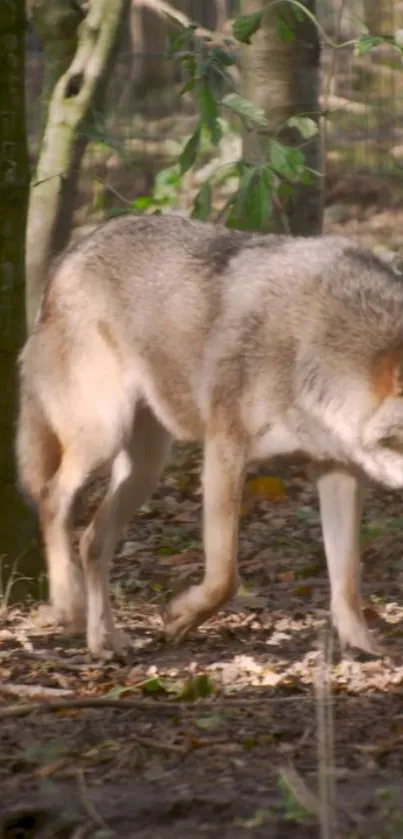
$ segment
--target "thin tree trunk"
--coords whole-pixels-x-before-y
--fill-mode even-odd
[[[90,8],[78,31],[77,46],[74,57],[68,68],[55,85],[49,104],[48,117],[36,171],[30,192],[27,237],[27,286],[26,303],[28,328],[31,329],[40,304],[43,287],[52,259],[67,243],[70,232],[76,183],[80,164],[86,143],[85,138],[79,136],[79,129],[84,120],[88,119],[92,108],[96,105],[106,83],[120,26],[128,9],[128,0],[92,0]]]
[[[365,0],[364,4],[365,12],[365,22],[368,28],[369,33],[373,35],[392,35],[395,27],[397,29],[397,20],[400,15],[396,10],[396,5],[395,0]]]
[[[263,9],[263,25],[253,37],[251,45],[243,45],[241,52],[241,77],[244,96],[264,109],[269,127],[264,136],[249,131],[244,135],[243,156],[250,162],[261,162],[268,139],[274,135],[288,145],[301,145],[301,136],[296,130],[284,129],[284,123],[289,117],[302,114],[318,121],[319,113],[319,94],[320,46],[316,26],[305,16],[297,21],[290,3],[280,2],[270,7],[262,0],[242,0],[242,13],[247,14]],[[318,175],[312,185],[297,185],[294,196],[280,212],[278,208],[273,214],[272,228],[276,231],[302,235],[317,234],[322,230],[323,200],[323,181]],[[305,164],[316,171],[321,172],[321,144],[319,134],[304,145]],[[295,40],[284,42],[280,37],[278,23],[279,15],[295,33]],[[303,5],[314,15],[316,0],[302,0]]]
[[[79,6],[70,0],[54,0],[50,3],[46,0],[33,0],[30,5],[31,16],[33,24],[41,42],[44,56],[44,74],[41,98],[40,139],[41,140],[46,127],[50,100],[57,81],[67,70],[74,56],[76,49],[78,28],[83,19],[84,15]]]
[[[375,71],[371,77],[368,91],[372,102],[378,104],[391,114],[397,118],[400,110],[395,82],[395,74],[393,70],[401,73],[401,56],[389,45],[384,44],[371,52],[371,57],[374,67],[380,66],[381,70],[378,75]],[[401,30],[403,26],[403,9],[402,5],[391,0],[365,0],[364,6],[365,10],[365,20],[369,33],[374,36],[392,36],[396,30]],[[391,68],[392,72],[382,72],[383,68]]]
[[[18,491],[16,483],[14,451],[14,438],[17,409],[17,356],[23,342],[25,329],[24,296],[25,228],[29,186],[29,166],[25,126],[24,65],[25,15],[23,2],[1,2],[0,7],[0,43],[1,65],[0,110],[1,161],[0,170],[0,440],[0,544],[1,578],[0,594],[4,594],[13,569],[26,578],[24,585],[15,587],[12,593],[18,597],[29,585],[27,578],[37,578],[43,567],[35,519]]]

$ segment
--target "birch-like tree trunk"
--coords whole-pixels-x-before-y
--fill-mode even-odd
[[[35,519],[17,488],[15,470],[14,441],[18,394],[17,387],[17,356],[23,342],[25,330],[24,295],[25,229],[30,176],[25,125],[24,66],[25,13],[23,2],[0,2],[0,44],[1,66],[0,105],[0,371],[0,604],[15,571],[26,578],[23,585],[24,593],[29,579],[36,578],[43,567]],[[22,596],[22,587],[17,582],[12,591],[13,595]]]
[[[27,275],[26,304],[28,330],[31,329],[40,304],[43,288],[52,259],[67,243],[71,227],[66,212],[66,202],[71,211],[72,176],[76,176],[83,150],[79,136],[80,125],[87,119],[105,78],[121,24],[129,4],[128,0],[92,0],[87,13],[78,28],[76,49],[72,60],[64,73],[55,84],[49,103],[47,119],[35,174],[31,185],[28,216],[26,271]]]
[[[46,0],[30,0],[29,9],[31,19],[42,46],[44,61],[44,72],[41,99],[40,128],[40,140],[42,138],[47,122],[49,103],[56,84],[59,79],[67,70],[74,56],[77,46],[78,28],[84,17],[84,13],[78,4],[70,0],[54,0],[50,3]]]
[[[263,10],[263,24],[252,38],[251,44],[241,46],[241,79],[244,96],[264,109],[269,127],[265,137],[249,132],[244,135],[243,157],[251,162],[260,162],[262,158],[262,143],[266,144],[270,136],[275,135],[286,144],[301,144],[300,133],[282,127],[289,117],[302,114],[317,120],[319,116],[320,46],[317,30],[314,24],[307,16],[300,14],[300,19],[296,19],[292,6],[284,0],[270,6],[263,0],[242,0],[241,7],[243,15]],[[285,207],[286,226],[283,213],[274,211],[272,227],[276,231],[302,235],[316,234],[321,231],[323,211],[323,179],[316,177],[313,185],[297,185],[294,196]],[[321,173],[321,145],[319,133],[303,146],[306,165]],[[286,42],[280,37],[279,16],[283,19],[294,32],[295,38]],[[315,15],[316,0],[301,0],[302,4]]]

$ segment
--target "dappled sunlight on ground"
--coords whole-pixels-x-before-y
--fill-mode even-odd
[[[67,638],[45,623],[38,607],[8,609],[0,629],[0,779],[2,791],[0,819],[29,819],[49,832],[29,835],[152,837],[207,835],[239,837],[252,830],[253,836],[309,837],[319,818],[318,779],[318,720],[317,673],[328,622],[329,589],[320,535],[317,500],[301,469],[274,465],[265,477],[249,474],[242,506],[240,561],[242,583],[235,601],[177,647],[164,642],[158,610],[167,597],[200,577],[202,566],[201,531],[200,452],[188,447],[178,449],[152,501],[137,516],[119,550],[113,573],[113,595],[118,624],[130,634],[133,646],[131,661],[124,666],[111,662],[102,665],[89,659],[82,638]],[[342,658],[335,640],[330,674],[335,752],[324,757],[332,766],[337,790],[336,813],[341,836],[402,836],[401,788],[403,762],[403,631],[401,537],[403,522],[398,495],[372,490],[363,525],[364,593],[369,620],[387,648],[381,659],[351,654]],[[103,493],[101,484],[90,487],[77,507],[77,538]],[[43,701],[57,703],[50,711],[37,710]]]

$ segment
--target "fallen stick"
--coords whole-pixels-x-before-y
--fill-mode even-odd
[[[55,688],[46,686],[26,684],[19,684],[5,683],[0,686],[0,692],[5,693],[25,699],[42,699],[46,701],[52,700],[63,699],[70,697],[74,698],[74,691],[70,689]]]
[[[268,697],[263,694],[259,697],[251,698],[217,696],[206,699],[201,698],[196,700],[173,699],[168,701],[160,700],[136,699],[132,700],[116,699],[105,697],[87,697],[72,699],[46,701],[42,702],[20,703],[0,706],[0,719],[23,717],[35,712],[44,713],[49,713],[66,710],[79,710],[103,708],[116,709],[122,711],[135,709],[139,710],[168,711],[176,713],[180,710],[193,710],[198,711],[216,706],[223,703],[227,705],[228,710],[239,706],[244,707],[271,704],[280,704],[292,702],[312,701],[312,697],[308,694],[291,696]]]
[[[4,706],[0,706],[0,719],[15,717],[23,717],[35,712],[44,713],[49,713],[66,710],[78,710],[104,708],[117,709],[122,711],[134,709],[160,710],[173,710],[177,711],[177,705],[172,702],[148,700],[141,699],[135,700],[131,700],[113,699],[105,697],[95,697],[91,698],[80,698],[68,700],[56,700],[39,702],[23,703],[17,703]]]

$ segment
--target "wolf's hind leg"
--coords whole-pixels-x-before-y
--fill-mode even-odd
[[[46,555],[49,587],[49,596],[54,620],[65,627],[69,631],[82,631],[85,627],[85,598],[84,583],[79,565],[75,563],[72,555],[71,532],[71,516],[74,497],[84,482],[87,474],[85,461],[80,456],[80,452],[71,447],[64,452],[58,469],[42,490],[39,500],[39,513]]]
[[[96,657],[104,656],[109,650],[119,657],[123,657],[130,644],[125,635],[115,629],[109,592],[109,573],[115,547],[124,527],[137,509],[149,498],[158,481],[169,454],[171,443],[171,437],[146,406],[137,406],[132,432],[127,448],[121,451],[114,460],[110,484],[105,497],[81,540],[80,551],[86,579],[88,603],[87,644],[90,651]]]

